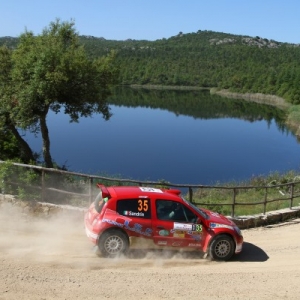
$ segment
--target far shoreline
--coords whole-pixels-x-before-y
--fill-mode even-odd
[[[300,109],[291,111],[291,108],[300,107],[300,106],[291,104],[287,102],[284,98],[274,95],[259,93],[242,93],[232,92],[226,89],[221,89],[204,87],[182,86],[173,86],[151,85],[129,85],[129,87],[134,88],[150,89],[171,90],[205,90],[210,91],[211,94],[215,94],[223,97],[235,99],[239,99],[252,102],[274,106],[282,110],[286,110],[287,114],[286,124],[295,135],[300,139]]]

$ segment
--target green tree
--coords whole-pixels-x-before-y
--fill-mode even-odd
[[[14,101],[14,94],[11,75],[12,65],[12,51],[5,46],[0,47],[0,151],[0,159],[4,160],[18,158],[23,162],[27,163],[35,161],[35,157],[31,149],[25,140],[21,136],[16,128],[16,124],[11,117],[11,106]]]
[[[50,23],[49,27],[44,29],[41,35],[34,36],[32,32],[27,31],[21,35],[18,46],[12,53],[11,82],[12,92],[6,92],[6,108],[10,113],[9,117],[19,128],[28,129],[35,133],[41,132],[43,144],[43,157],[46,167],[53,168],[53,163],[50,151],[50,139],[46,119],[49,109],[57,113],[62,110],[70,116],[70,121],[77,122],[80,116],[87,117],[94,113],[101,113],[107,121],[111,115],[106,100],[110,93],[110,87],[116,83],[118,76],[118,69],[114,63],[115,54],[112,52],[106,56],[90,60],[84,48],[79,42],[79,37],[74,28],[74,22],[62,22],[58,20]]]

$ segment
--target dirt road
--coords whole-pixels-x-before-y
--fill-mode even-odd
[[[300,291],[300,219],[282,226],[244,230],[245,245],[242,253],[229,262],[214,262],[203,259],[191,254],[167,253],[150,252],[137,258],[133,252],[128,258],[106,259],[97,257],[85,235],[82,219],[61,214],[46,220],[28,217],[9,205],[1,205],[0,210],[0,300],[21,299],[39,300],[58,299],[219,299],[299,299]]]

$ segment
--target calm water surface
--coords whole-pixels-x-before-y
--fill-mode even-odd
[[[68,115],[50,113],[47,119],[50,133],[52,158],[60,165],[65,164],[69,170],[84,173],[98,175],[119,175],[125,178],[156,181],[163,179],[173,183],[210,184],[227,181],[248,179],[254,175],[260,175],[275,171],[299,170],[300,162],[300,146],[295,137],[289,132],[279,130],[274,120],[270,122],[263,120],[250,122],[236,118],[200,119],[188,116],[180,115],[166,110],[143,107],[130,107],[111,105],[112,118],[108,121],[104,121],[100,115],[95,115],[91,118],[81,118],[79,123],[69,123]],[[41,148],[41,139],[30,134],[26,134],[26,139],[35,151],[40,152]]]

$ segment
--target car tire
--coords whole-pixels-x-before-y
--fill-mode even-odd
[[[128,238],[126,234],[119,230],[111,230],[104,232],[101,236],[99,240],[98,245],[100,252],[104,257],[116,257],[127,252],[129,247],[129,243]]]
[[[222,235],[217,235],[212,241],[210,244],[209,249],[209,253],[210,259],[215,260],[221,260],[226,261],[230,259],[233,255],[235,250],[234,242],[232,238],[226,235],[220,234]]]

